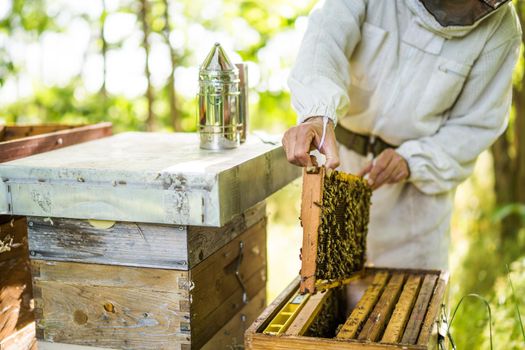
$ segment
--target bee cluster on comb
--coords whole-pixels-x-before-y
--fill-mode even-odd
[[[334,171],[330,174],[325,175],[323,189],[321,209],[321,219],[318,231],[318,236],[316,274],[317,279],[326,280],[340,280],[346,278],[351,274],[362,269],[366,258],[366,243],[371,194],[371,189],[362,178],[338,171]]]
[[[338,171],[326,172],[325,167],[305,169],[303,180],[303,188],[301,208],[301,221],[303,228],[303,245],[301,251],[301,284],[300,289],[302,293],[316,293],[317,285],[343,281],[351,277],[354,273],[363,269],[366,258],[366,241],[371,201],[371,189],[365,180],[357,176]]]

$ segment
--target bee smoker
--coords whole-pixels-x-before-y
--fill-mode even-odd
[[[249,101],[248,96],[248,65],[245,63],[237,63],[236,66],[239,72],[239,85],[240,93],[239,116],[240,118],[238,127],[240,131],[240,142],[243,143],[246,141],[248,121],[249,112],[248,109],[248,105]]]
[[[230,149],[238,147],[241,140],[242,122],[240,113],[241,103],[241,96],[239,72],[234,63],[233,65],[218,42],[216,43],[200,67],[199,76],[199,93],[198,97],[199,111],[199,122],[200,144],[200,148],[213,150]]]

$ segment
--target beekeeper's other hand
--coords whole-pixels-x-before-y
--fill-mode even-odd
[[[331,120],[327,123],[325,138],[320,150],[319,146],[321,142],[323,131],[323,117],[319,117],[311,117],[302,123],[287,130],[283,137],[282,142],[288,161],[293,164],[298,166],[307,167],[313,165],[309,152],[314,149],[319,149],[320,153],[324,154],[326,158],[325,167],[334,169],[340,165],[337,144],[334,131],[334,125]]]
[[[374,190],[385,184],[390,184],[399,182],[408,178],[410,174],[410,170],[406,160],[392,148],[388,148],[381,153],[372,161],[365,166],[358,174],[358,176],[364,176],[368,173],[368,182],[372,189]]]

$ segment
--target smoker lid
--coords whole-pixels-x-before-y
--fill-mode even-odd
[[[233,63],[232,63],[219,43],[215,43],[208,55],[202,64],[200,68],[201,71],[223,73],[236,73],[239,71]]]

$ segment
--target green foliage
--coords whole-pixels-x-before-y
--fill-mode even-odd
[[[523,298],[525,291],[525,256],[511,264],[509,275],[501,275],[497,280],[494,286],[494,296],[491,304],[493,305],[494,333],[494,347],[497,349],[517,350],[525,348],[525,339],[522,332],[523,327],[515,307],[518,306],[522,316],[525,312],[525,301]],[[488,348],[489,340],[487,331],[483,331],[481,348]],[[512,288],[509,281],[509,277],[512,282]]]

